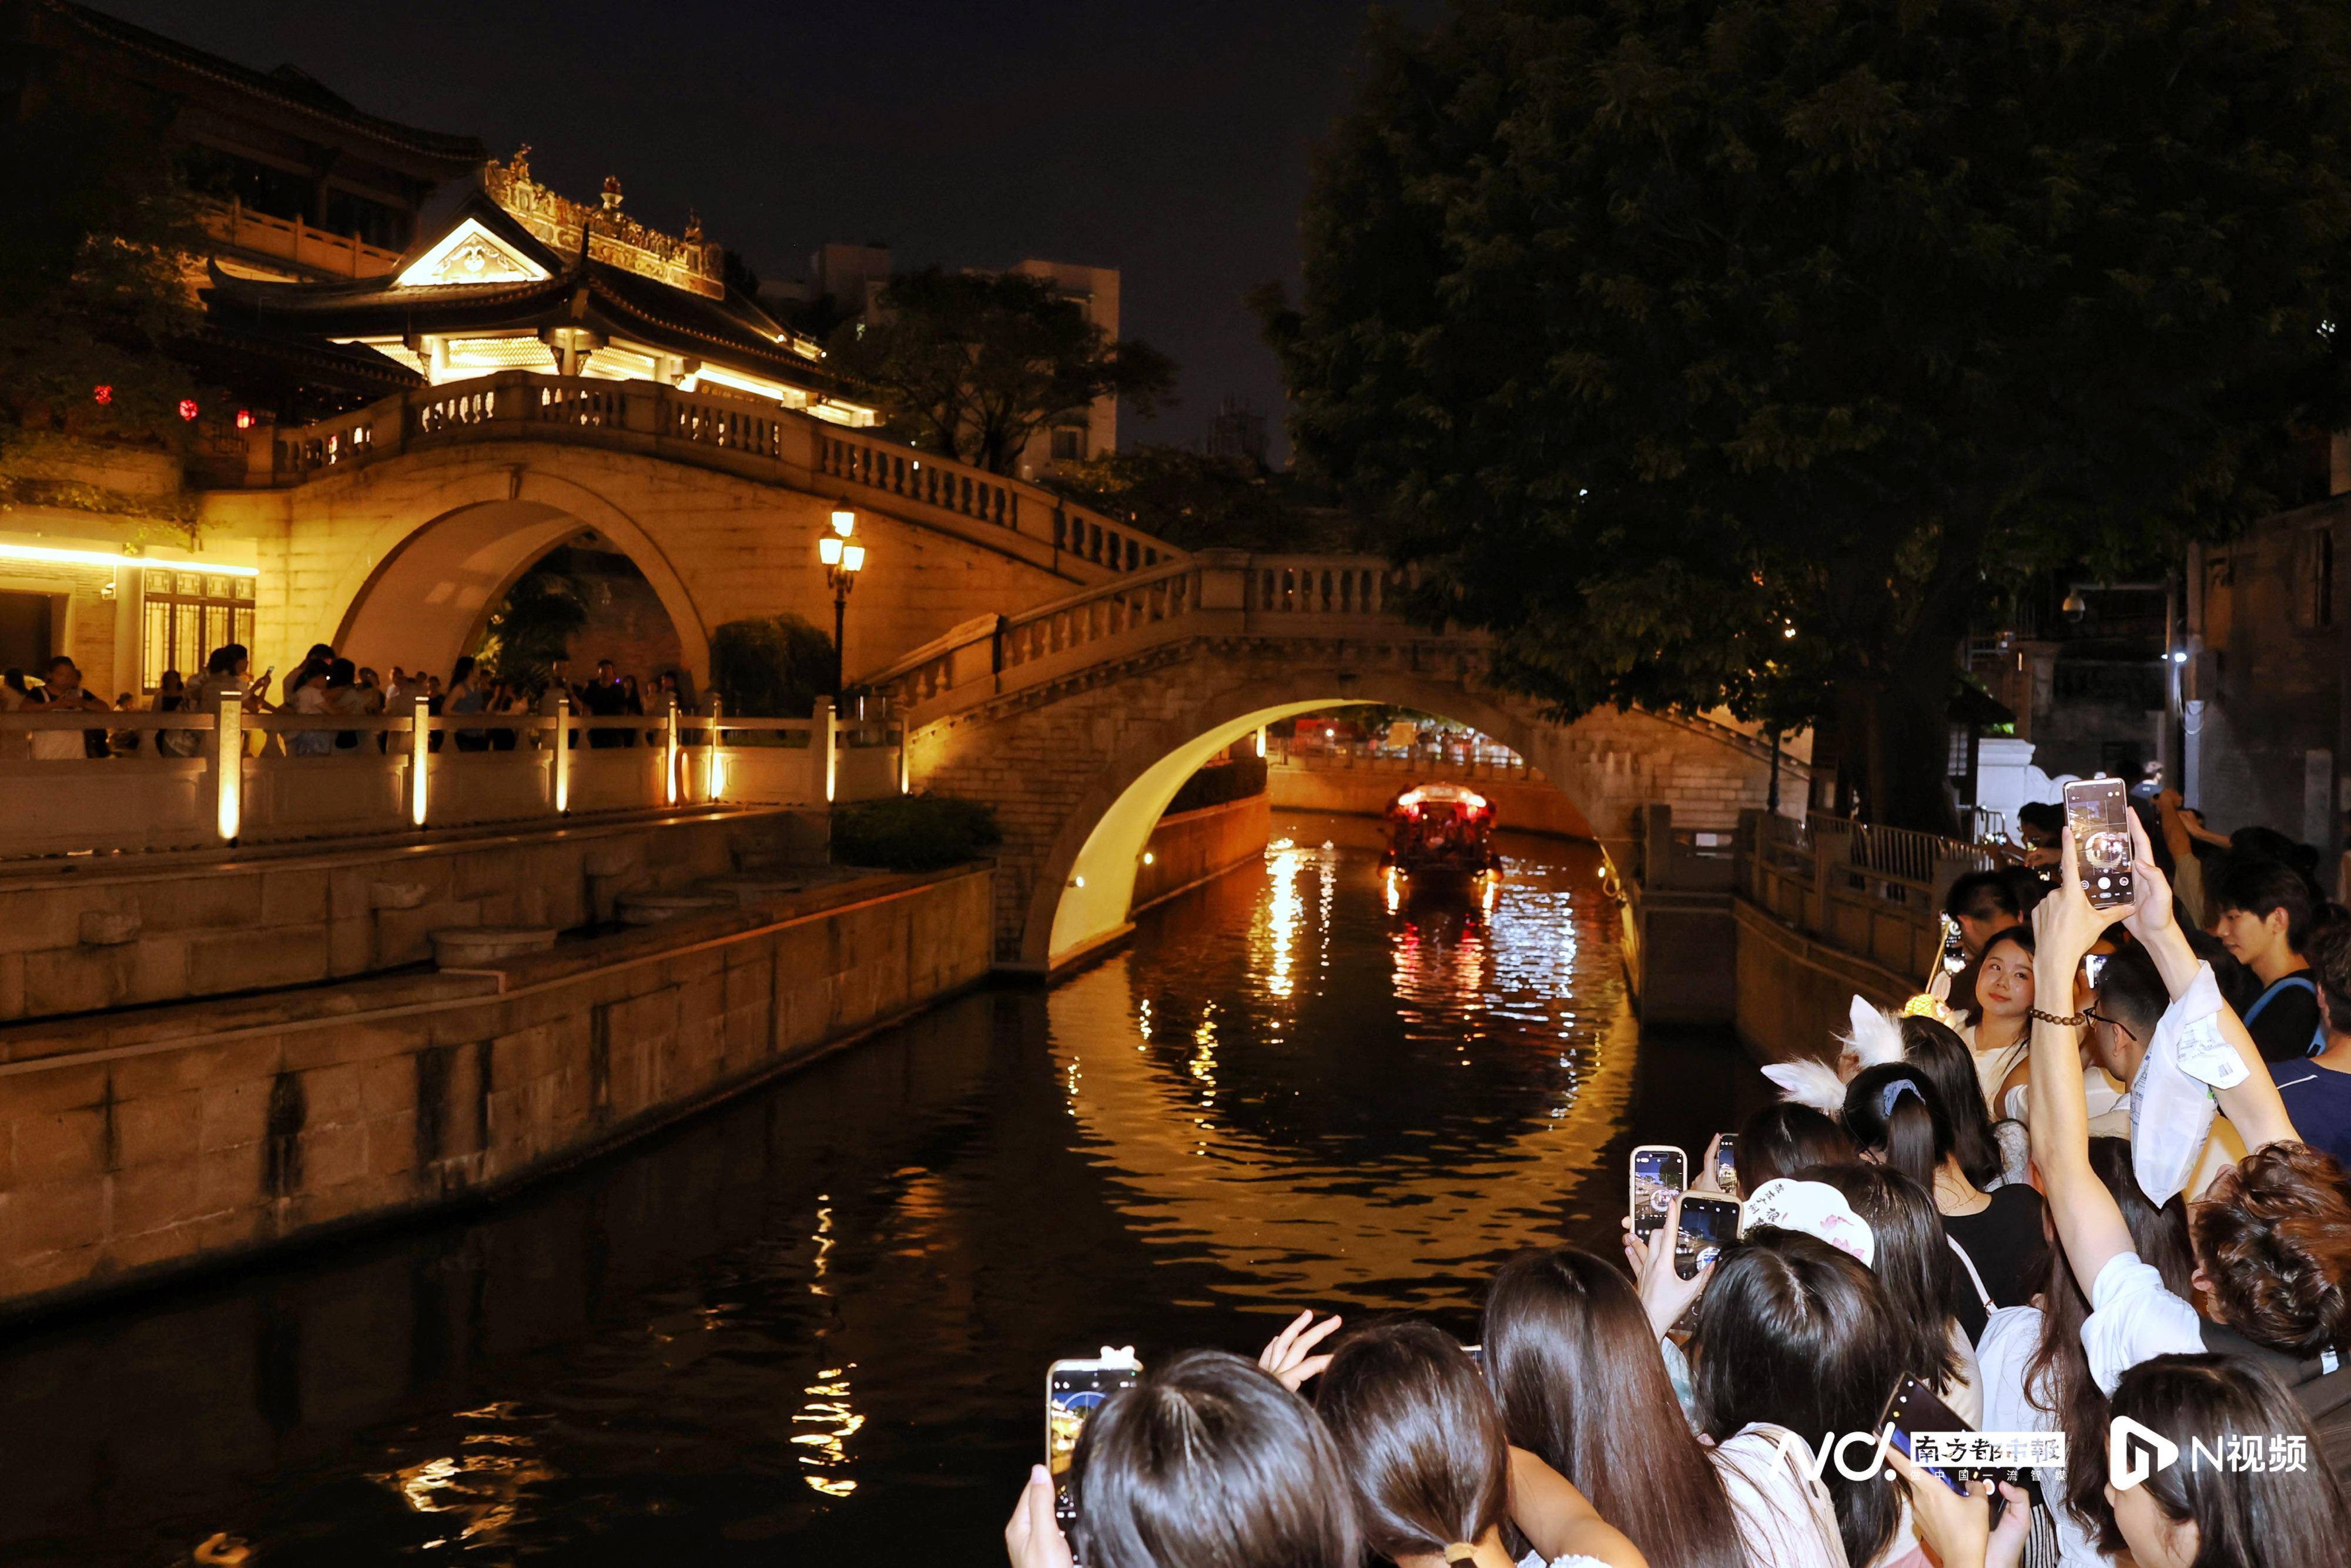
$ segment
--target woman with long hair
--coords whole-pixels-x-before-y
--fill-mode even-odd
[[[1692,1434],[1656,1350],[1656,1339],[1634,1286],[1617,1265],[1578,1249],[1560,1248],[1521,1254],[1502,1265],[1489,1286],[1482,1322],[1484,1369],[1511,1445],[1541,1458],[1584,1494],[1602,1516],[1632,1541],[1654,1568],[1743,1568],[1742,1538],[1754,1535],[1756,1524],[1737,1518],[1706,1448]]]
[[[2351,1535],[2351,1511],[2335,1474],[2318,1456],[2319,1444],[2302,1406],[2272,1375],[2250,1359],[2206,1354],[2159,1355],[2125,1372],[2110,1402],[2114,1417],[2131,1419],[2177,1445],[2181,1461],[2155,1469],[2136,1486],[2104,1488],[2115,1521],[2117,1552],[2126,1547],[2137,1568],[2333,1568],[2343,1562]],[[2302,1468],[2222,1469],[2210,1459],[2250,1435],[2263,1445],[2299,1442],[2310,1459]]]
[[[2107,1403],[2092,1375],[2081,1334],[2091,1306],[2062,1249],[2052,1247],[2044,1285],[2031,1305],[2003,1309],[1992,1314],[1978,1346],[1984,1394],[1983,1429],[2003,1431],[2064,1431],[2067,1437],[2067,1464],[2062,1487],[2044,1482],[2044,1496],[2055,1527],[2056,1560],[2066,1568],[2092,1568],[2118,1548],[2105,1498]],[[2127,1140],[2104,1137],[2090,1140],[2090,1162],[2123,1212],[2139,1259],[2158,1270],[2168,1289],[2189,1297],[2194,1267],[2184,1201],[2176,1196],[2163,1207],[2153,1205],[2136,1184]]]
[[[1366,1548],[1401,1568],[1513,1568],[1514,1558],[1502,1539],[1506,1514],[1550,1568],[1642,1568],[1644,1556],[1564,1480],[1537,1459],[1511,1453],[1500,1412],[1476,1365],[1457,1342],[1427,1323],[1402,1321],[1358,1331],[1335,1352],[1319,1386],[1315,1405],[1341,1455]]]
[[[1921,1070],[1906,1062],[1865,1068],[1848,1085],[1843,1123],[1863,1157],[1896,1169],[1929,1192],[1956,1252],[1946,1276],[1946,1298],[1970,1341],[1979,1339],[1991,1310],[2028,1303],[2045,1267],[2044,1208],[2040,1194],[2029,1185],[2008,1185],[1988,1194],[1973,1183],[1958,1161],[1951,1121],[1939,1091]]]
[[[1963,1015],[1967,1020],[1966,1042],[1975,1064],[1981,1102],[1991,1114],[1998,1114],[2004,1090],[2011,1082],[2023,1082],[2030,1037],[2030,1014],[2034,1004],[2034,941],[2031,927],[2020,925],[1996,934],[1987,941],[1975,972],[1972,1001]]]
[[[1807,1473],[1788,1474],[1796,1444],[1813,1451],[1851,1433],[1871,1432],[1902,1371],[1887,1295],[1870,1270],[1854,1258],[1813,1236],[1766,1228],[1754,1232],[1719,1263],[1699,1301],[1691,1353],[1697,1424],[1722,1456],[1717,1460],[1737,1504],[1742,1485],[1758,1492],[1757,1513],[1781,1520],[1782,1534],[1774,1542],[1748,1542],[1750,1563],[1789,1568],[1842,1562],[1853,1568],[1870,1568],[1896,1541],[1902,1511],[1883,1479],[1854,1480],[1829,1464],[1816,1482]],[[1833,1515],[1835,1541],[1814,1542],[1823,1502]]]
[[[1980,1426],[1983,1398],[1974,1348],[1948,1304],[1947,1275],[1954,1261],[1942,1223],[1927,1191],[1903,1174],[1885,1165],[1861,1163],[1807,1169],[1800,1178],[1822,1182],[1839,1190],[1874,1234],[1876,1251],[1870,1268],[1887,1295],[1904,1371],[1935,1389],[1941,1399],[1971,1426]]]
[[[1012,1568],[1068,1568],[1073,1553],[1090,1568],[1360,1568],[1363,1552],[1346,1473],[1329,1433],[1303,1401],[1254,1364],[1221,1352],[1192,1352],[1145,1373],[1135,1385],[1113,1395],[1087,1423],[1074,1455],[1071,1480],[1080,1507],[1073,1542],[1065,1540],[1055,1521],[1052,1483],[1041,1464],[1033,1468],[1005,1534]]]

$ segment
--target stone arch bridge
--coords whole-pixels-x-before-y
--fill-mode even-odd
[[[1625,837],[1634,807],[1665,801],[1683,825],[1729,828],[1740,809],[1765,804],[1771,754],[1764,741],[1712,721],[1604,710],[1562,726],[1545,718],[1535,703],[1489,685],[1483,639],[1415,626],[1388,606],[1395,576],[1374,558],[1267,556],[1209,550],[1010,616],[987,616],[955,630],[871,678],[907,718],[909,769],[914,787],[993,802],[1006,834],[997,881],[997,959],[1007,968],[1049,973],[1123,933],[1139,858],[1153,826],[1183,781],[1216,752],[1272,720],[1348,703],[1398,705],[1449,716],[1503,740],[1572,799],[1604,841]]]

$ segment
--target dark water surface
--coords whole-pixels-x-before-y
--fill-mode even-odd
[[[1630,1132],[1690,1148],[1762,1099],[1762,1082],[1727,1037],[1636,1039],[1590,849],[1523,839],[1491,899],[1392,892],[1377,867],[1359,821],[1280,817],[1268,859],[1149,915],[1125,952],[1054,990],[977,993],[504,1206],[41,1329],[0,1350],[0,1563],[177,1563],[218,1531],[248,1544],[253,1564],[544,1561],[584,1563],[1001,1563],[1000,1524],[1041,1441],[1043,1369],[1052,1358],[1133,1342],[1146,1358],[1199,1343],[1250,1351],[1297,1306],[1423,1310],[1466,1334],[1484,1273],[1517,1247],[1565,1239],[1614,1249]]]

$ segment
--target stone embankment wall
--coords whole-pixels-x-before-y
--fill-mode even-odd
[[[1460,777],[1434,765],[1424,772],[1292,765],[1270,768],[1268,779],[1273,805],[1279,809],[1382,817],[1396,794],[1418,782],[1458,781],[1477,790],[1493,802],[1499,826],[1506,831],[1583,839],[1594,838],[1592,826],[1572,799],[1542,781]]]
[[[1261,792],[1256,796],[1190,811],[1163,816],[1148,841],[1151,862],[1138,869],[1131,910],[1138,912],[1247,862],[1261,858],[1271,834],[1270,797]]]
[[[760,810],[519,833],[475,834],[449,841],[289,853],[220,852],[153,858],[144,864],[84,860],[0,875],[0,1021],[27,1019],[353,977],[431,958],[430,933],[465,925],[533,925],[566,930],[611,918],[619,894],[642,888],[665,892],[755,859],[821,862],[826,827],[820,816]]]
[[[982,866],[920,876],[878,876],[765,904],[581,940],[473,971],[385,976],[323,988],[0,1029],[0,1312],[28,1310],[396,1215],[489,1195],[649,1129],[980,979],[989,968],[993,872]]]

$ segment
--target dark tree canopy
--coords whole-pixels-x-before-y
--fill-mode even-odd
[[[2275,508],[2300,442],[2339,423],[2351,93],[2345,7],[2172,0],[1756,0],[1737,4],[1469,3],[1428,35],[1376,31],[1360,101],[1322,158],[1307,214],[1303,301],[1270,313],[1302,454],[1383,514],[1395,552],[1423,566],[1431,611],[1494,631],[1502,675],[1573,714],[1606,703],[1733,711],[1781,722],[1826,721],[1873,816],[1926,825],[1947,819],[1940,768],[1956,647],[1987,578],[2072,560],[2126,569]]]
[[[9,171],[10,215],[0,230],[0,451],[30,431],[177,443],[188,433],[178,404],[204,391],[172,354],[172,344],[192,335],[201,321],[189,258],[207,248],[194,209],[166,161],[161,122],[141,118],[137,103],[94,103],[54,83],[13,102],[0,97],[0,167]]]
[[[1046,280],[1019,274],[981,275],[933,268],[894,276],[871,318],[835,329],[829,350],[832,366],[870,391],[885,406],[890,429],[913,444],[1001,474],[1012,473],[1029,437],[1050,423],[1081,414],[1098,397],[1118,396],[1146,415],[1172,399],[1176,366],[1164,354],[1139,340],[1113,340]]]

